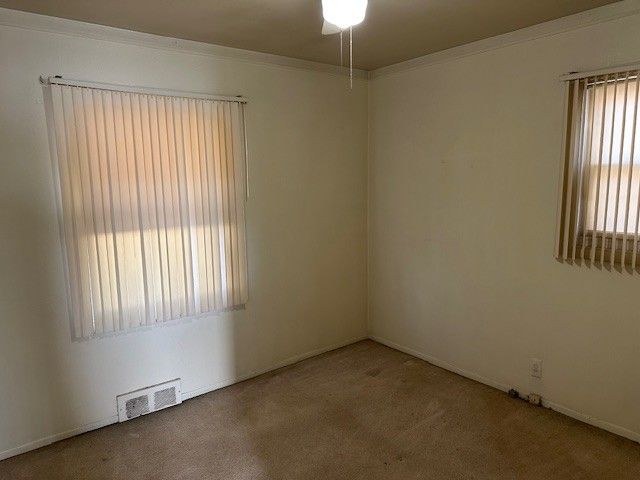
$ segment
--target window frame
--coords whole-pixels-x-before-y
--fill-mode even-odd
[[[216,314],[243,309],[248,301],[248,254],[246,242],[247,238],[246,219],[246,203],[249,194],[248,175],[248,145],[246,133],[246,115],[244,106],[249,101],[243,97],[234,97],[167,90],[148,88],[89,82],[66,79],[58,77],[53,77],[45,78],[41,77],[41,81],[43,88],[45,109],[49,138],[50,151],[53,168],[56,201],[58,208],[59,225],[61,246],[65,278],[65,284],[67,307],[72,340],[76,341],[125,334],[136,330],[147,329],[155,327]],[[77,319],[77,313],[83,311],[77,304],[74,309],[71,287],[72,283],[69,258],[75,252],[69,251],[68,239],[68,232],[66,231],[65,222],[77,221],[72,219],[79,214],[72,209],[70,210],[63,205],[63,187],[61,177],[60,140],[58,140],[60,132],[56,132],[56,128],[68,134],[67,127],[60,127],[60,125],[56,125],[56,111],[58,116],[58,122],[60,115],[60,108],[54,105],[54,97],[53,88],[63,88],[67,87],[72,88],[92,89],[104,92],[104,91],[126,95],[148,96],[168,98],[191,102],[211,102],[218,104],[236,105],[237,109],[232,112],[239,112],[234,114],[234,119],[233,136],[231,139],[227,136],[224,141],[232,141],[234,146],[238,146],[237,153],[231,153],[233,159],[225,161],[232,162],[235,166],[234,175],[231,180],[222,180],[216,179],[215,182],[219,181],[223,182],[227,181],[232,182],[234,186],[229,186],[234,193],[232,197],[230,190],[228,197],[230,202],[233,197],[235,204],[234,209],[241,209],[243,212],[234,214],[239,216],[233,218],[242,219],[241,233],[234,231],[229,234],[235,237],[234,241],[241,250],[234,250],[233,256],[236,258],[233,263],[227,263],[227,266],[222,268],[227,271],[234,271],[233,284],[233,289],[242,288],[241,292],[234,290],[223,294],[230,304],[228,307],[222,308],[195,311],[191,314],[177,316],[170,318],[155,319],[155,321],[143,323],[136,325],[130,323],[123,327],[116,329],[113,322],[113,331],[96,331],[94,321],[94,330],[89,334],[86,333],[84,326],[86,319]],[[190,162],[201,163],[204,154],[196,154],[194,149],[194,143],[187,148],[186,141],[193,142],[196,137],[199,143],[201,136],[205,133],[189,130],[180,133],[180,141],[186,143],[183,147],[182,155],[190,155],[182,162]],[[198,215],[203,215],[196,213],[196,217],[190,217],[188,221],[179,227],[184,231],[190,231],[189,236],[194,235],[194,230],[198,232],[199,223],[199,219]],[[139,217],[139,230],[132,231],[133,236],[139,231],[139,235],[160,237],[160,233],[149,233],[142,227],[142,217]],[[79,238],[84,235],[93,235],[95,236],[108,234],[97,230],[91,234],[83,231],[82,226],[74,230],[74,235]],[[92,158],[87,144],[84,150],[86,164],[101,161]],[[198,189],[198,185],[188,183],[191,178],[183,177],[185,188],[189,189],[195,195],[194,191]],[[82,129],[76,119],[73,128],[76,136],[81,135],[79,132],[90,127],[83,125]],[[199,296],[201,293],[200,289],[197,294],[194,289],[192,300],[199,310],[200,304]],[[207,229],[220,229],[225,231],[225,239],[227,228],[234,230],[235,227],[208,225]],[[197,266],[192,265],[193,269],[191,273],[195,285],[199,284],[197,278],[193,277],[199,275]],[[144,301],[139,308],[146,309],[149,305],[150,298],[145,291]],[[157,162],[161,161],[148,151],[149,155],[140,162],[154,161]],[[144,143],[144,139],[139,137],[140,133],[138,131],[138,137],[133,137],[134,148],[137,148],[135,143],[140,142]],[[122,204],[121,207],[134,211],[134,204]],[[136,179],[138,191],[140,188],[149,189],[148,185],[144,184],[140,187],[140,179]],[[224,126],[220,135],[229,135],[228,127]],[[103,308],[102,315],[107,315],[114,318],[115,322],[115,316]],[[112,235],[126,234],[126,231],[113,230]],[[65,147],[64,153],[66,156],[70,155],[70,144]],[[221,207],[211,204],[209,208],[232,208],[223,205]],[[241,257],[240,264],[236,266],[238,251]],[[175,205],[171,208],[183,209],[185,205]],[[191,238],[190,241],[192,243],[189,249],[193,249],[193,242],[199,240]],[[154,226],[157,230],[164,229],[160,224]],[[158,178],[153,174],[152,178],[153,182],[157,182]],[[242,278],[240,287],[237,286],[238,278]],[[114,185],[118,185],[119,179],[113,179]],[[206,197],[211,197],[211,201],[214,201],[209,190]],[[240,277],[234,277],[241,268],[243,272],[239,273]],[[199,208],[194,206],[190,207],[187,203],[186,209]],[[137,154],[133,153],[134,163],[140,161],[134,158]],[[133,100],[129,100],[130,106],[133,109]],[[200,155],[200,160],[197,157],[191,158],[192,155]],[[58,103],[64,100],[60,100],[60,93],[58,93]],[[78,323],[83,327],[80,329],[76,328]],[[142,268],[144,271],[144,259],[142,259]],[[126,304],[119,304],[121,310]],[[138,115],[143,115],[142,110],[139,110]],[[156,209],[160,208],[159,205],[153,205]],[[226,221],[220,216],[219,221]],[[119,113],[126,116],[130,113]],[[231,144],[227,148],[232,151]],[[111,161],[111,158],[107,158],[106,162]],[[213,265],[209,265],[209,268],[214,269]],[[62,114],[64,119],[64,104]],[[201,128],[207,128],[203,123]],[[172,142],[178,142],[177,137]],[[128,182],[134,182],[130,177]],[[185,190],[184,195],[190,195]],[[91,289],[90,285],[82,288],[87,288]],[[97,136],[94,141],[99,142]],[[235,220],[236,227],[240,227]],[[129,317],[128,313],[124,313],[125,316]],[[94,166],[94,168],[102,168],[99,166]],[[138,117],[141,122],[143,117]],[[144,247],[143,248],[142,254],[144,257]],[[165,131],[163,135],[169,135]],[[186,176],[187,170],[183,170]],[[152,186],[150,191],[156,188]],[[110,201],[113,202],[113,198],[110,197]],[[117,159],[118,155],[116,152],[115,156]],[[195,233],[195,235],[202,235],[199,233]],[[141,102],[138,108],[141,109]],[[131,122],[134,121],[132,115]],[[203,171],[200,175],[205,175]],[[79,150],[76,154],[80,155]],[[102,219],[103,223],[107,220]],[[188,167],[190,170],[194,167]],[[204,195],[204,189],[201,194]],[[145,206],[140,208],[149,208]],[[116,242],[115,236],[113,242]],[[86,239],[81,242],[87,242]],[[209,306],[209,300],[206,305]],[[183,165],[183,169],[187,167]],[[238,242],[242,242],[241,246]],[[173,161],[178,161],[177,158]],[[64,160],[69,162],[69,159]],[[110,135],[117,135],[113,133]]]
[[[639,270],[640,233],[637,229],[632,232],[628,230],[628,217],[625,217],[625,229],[621,232],[616,227],[609,231],[605,223],[603,229],[587,227],[590,196],[590,180],[603,184],[600,174],[607,169],[607,186],[611,185],[611,172],[614,166],[620,169],[625,149],[625,121],[628,115],[627,102],[622,111],[622,134],[618,150],[613,151],[615,119],[615,105],[612,109],[611,118],[610,150],[608,154],[609,164],[605,165],[601,150],[599,154],[598,173],[597,180],[589,178],[592,159],[593,136],[595,107],[595,89],[588,106],[589,88],[594,88],[597,83],[615,84],[613,105],[617,101],[615,96],[620,82],[624,82],[625,88],[624,103],[628,101],[627,95],[631,89],[635,95],[630,159],[631,170],[629,178],[617,173],[619,179],[615,190],[616,202],[615,212],[617,216],[612,219],[616,226],[620,212],[628,212],[632,210],[629,203],[625,202],[623,209],[619,211],[622,178],[628,178],[627,195],[629,196],[633,187],[632,180],[640,181],[633,173],[640,168],[640,161],[633,162],[640,152],[640,140],[636,124],[638,117],[638,89],[640,85],[640,73],[637,67],[633,69],[621,68],[612,70],[568,75],[561,79],[566,81],[564,107],[563,142],[558,199],[555,256],[560,262],[624,268],[628,270]],[[602,94],[602,118],[600,122],[600,150],[604,144],[605,116],[609,92],[605,89]],[[603,224],[607,220],[609,190],[603,195],[598,185],[596,202],[607,196]],[[635,87],[628,89],[629,80],[635,81]],[[599,215],[600,205],[596,204],[595,216]],[[620,158],[615,165],[611,158]]]

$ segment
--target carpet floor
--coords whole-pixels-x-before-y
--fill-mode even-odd
[[[509,398],[506,394],[371,341],[364,341],[187,401],[176,407],[88,433],[0,462],[0,479],[92,480],[147,479],[191,480],[218,479],[310,480],[317,479],[564,479],[640,479],[640,445],[549,410]]]

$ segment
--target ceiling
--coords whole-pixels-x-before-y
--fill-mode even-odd
[[[321,0],[0,0],[0,6],[10,8],[183,39],[187,39],[332,64],[339,64],[339,49],[338,36],[321,36],[322,18]],[[356,67],[371,70],[413,58],[611,3],[618,0],[370,0],[365,22],[354,29],[354,58]]]

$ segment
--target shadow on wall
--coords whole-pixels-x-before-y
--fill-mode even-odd
[[[1,224],[11,226],[2,230],[2,273],[1,277],[2,333],[0,337],[0,372],[3,387],[0,391],[0,402],[4,411],[1,419],[12,425],[0,425],[0,430],[7,432],[16,432],[11,447],[38,439],[42,432],[55,432],[54,419],[65,401],[64,394],[64,383],[65,373],[61,365],[57,339],[60,325],[55,324],[60,317],[59,300],[63,285],[57,274],[60,270],[55,261],[59,257],[58,252],[49,252],[52,225],[47,211],[38,207],[37,202],[26,202],[23,196],[12,196],[3,191]]]
[[[45,436],[57,431],[58,414],[66,400],[64,384],[65,375],[59,341],[60,331],[68,332],[67,325],[61,325],[58,320],[66,317],[66,307],[60,300],[64,294],[64,279],[59,274],[58,228],[50,178],[50,165],[42,155],[43,143],[40,129],[44,129],[44,115],[37,117],[37,124],[29,115],[16,115],[10,118],[8,109],[3,111],[0,143],[2,147],[2,173],[0,179],[0,358],[0,455],[35,441],[41,441]]]

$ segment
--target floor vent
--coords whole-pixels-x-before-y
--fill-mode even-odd
[[[182,403],[180,379],[176,379],[170,381],[141,389],[117,396],[118,414],[118,420],[122,422],[143,415]]]

